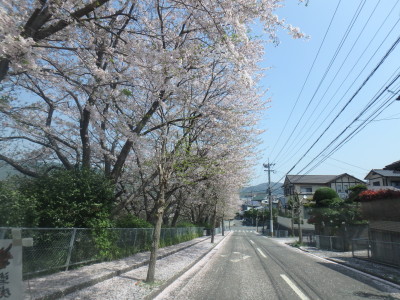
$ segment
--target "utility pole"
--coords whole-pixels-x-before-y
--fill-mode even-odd
[[[269,163],[269,158],[268,160],[268,164],[263,164],[264,168],[266,168],[268,172],[268,187],[267,191],[269,204],[270,216],[270,234],[272,238],[274,236],[273,221],[272,203],[271,186],[270,174],[272,170],[270,169],[276,164],[272,163]]]

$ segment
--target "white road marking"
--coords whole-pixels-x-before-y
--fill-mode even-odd
[[[232,262],[236,263],[243,260],[250,258],[252,256],[248,256],[246,255],[242,257],[242,258],[230,260]]]
[[[309,298],[293,283],[286,275],[282,274],[280,275],[285,281],[294,291],[300,298],[300,299],[305,300],[309,300]]]
[[[260,248],[257,248],[258,252],[265,258],[266,258],[268,257],[264,254]]]
[[[255,243],[251,240],[249,241],[253,244]]]

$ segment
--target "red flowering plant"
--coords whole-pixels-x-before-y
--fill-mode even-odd
[[[396,198],[400,198],[400,191],[397,191],[389,189],[383,189],[381,190],[367,190],[360,193],[358,197],[361,202],[365,202],[378,200],[385,199]]]
[[[359,194],[359,198],[361,202],[362,214],[364,218],[370,221],[391,221],[400,222],[400,191],[385,189],[387,190],[367,190]]]

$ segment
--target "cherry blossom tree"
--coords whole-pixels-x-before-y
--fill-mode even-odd
[[[117,211],[130,205],[141,195],[146,211],[156,224],[148,277],[149,282],[153,281],[160,229],[165,210],[175,199],[178,192],[188,190],[189,182],[197,184],[191,193],[212,186],[214,200],[220,203],[230,203],[237,188],[244,183],[255,142],[257,120],[266,103],[256,84],[262,74],[258,64],[263,54],[263,42],[276,42],[277,28],[284,28],[296,38],[303,36],[298,29],[286,24],[273,13],[281,2],[274,0],[245,0],[201,1],[197,0],[87,1],[23,0],[0,5],[0,75],[2,96],[0,103],[0,142],[1,148],[0,159],[28,176],[40,176],[37,166],[62,167],[66,169],[98,167],[119,186],[116,196],[119,200]],[[266,34],[266,41],[262,41],[251,34],[250,25],[260,21]],[[131,174],[135,174],[140,184],[131,185],[127,183]],[[202,197],[194,197],[201,201],[210,197],[206,189]],[[217,204],[221,212],[227,206]],[[131,195],[127,195],[128,184],[131,188]]]

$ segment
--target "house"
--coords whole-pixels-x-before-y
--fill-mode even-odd
[[[300,198],[311,200],[313,195],[318,188],[325,187],[329,187],[333,189],[338,193],[340,197],[344,198],[348,198],[348,188],[360,184],[365,184],[365,182],[351,175],[345,173],[340,175],[286,175],[285,181],[283,185],[285,197],[289,197],[293,195],[298,194]]]
[[[369,172],[365,178],[368,182],[368,189],[400,189],[400,161],[395,162],[386,166],[382,169],[373,169]]]

